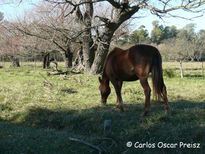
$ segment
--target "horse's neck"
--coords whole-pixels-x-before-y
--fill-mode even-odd
[[[104,70],[102,77],[103,82],[109,85],[109,79],[106,73],[105,72]]]

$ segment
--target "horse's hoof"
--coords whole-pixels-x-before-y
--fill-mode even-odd
[[[165,115],[166,115],[170,114],[172,110],[170,108],[165,110]]]
[[[123,106],[119,106],[120,111],[123,112],[124,112],[124,110]]]
[[[101,102],[102,105],[106,105],[106,102]]]
[[[143,117],[147,115],[148,113],[149,112],[145,110],[141,115]]]
[[[165,108],[165,113],[166,115],[170,113],[172,112],[170,111],[172,111],[170,107],[168,106],[169,107]]]
[[[144,117],[148,114],[143,112],[141,115],[141,117]]]
[[[140,115],[140,119],[144,118],[145,117],[143,113],[141,114]]]
[[[118,104],[116,104],[116,108],[119,108],[121,112],[124,112],[124,110],[123,106],[122,106]]]
[[[121,106],[117,107],[120,109],[120,112],[124,112],[124,108]]]
[[[143,122],[145,118],[145,116],[142,112],[142,114],[140,114],[139,118],[139,122]]]

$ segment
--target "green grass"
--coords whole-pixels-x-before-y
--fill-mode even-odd
[[[106,106],[100,104],[99,86],[97,76],[82,74],[71,73],[66,76],[45,76],[48,70],[44,70],[38,67],[35,70],[33,66],[25,66],[21,68],[5,68],[0,70],[0,153],[92,153],[97,153],[97,151],[83,144],[70,141],[68,137],[73,137],[97,145],[107,153],[168,153],[193,153],[200,154],[204,153],[205,147],[205,80],[200,76],[189,76],[189,71],[193,74],[200,74],[200,70],[193,65],[193,69],[187,69],[185,78],[181,79],[178,74],[171,78],[165,76],[165,82],[167,87],[169,102],[173,112],[165,116],[163,103],[159,105],[152,100],[150,113],[144,118],[140,118],[144,105],[144,96],[143,91],[138,81],[134,82],[125,82],[123,85],[122,94],[125,105],[125,112],[121,113],[115,108],[116,96],[111,85],[111,94],[108,99]],[[133,147],[127,149],[126,144],[128,141],[144,143],[156,143],[160,142],[169,143],[177,143],[181,142],[190,143],[200,143],[200,149],[178,148],[171,149],[157,148],[151,149],[147,148],[137,149]],[[103,137],[103,124],[106,119],[112,120],[112,133],[110,138]],[[172,63],[163,64],[165,69],[176,69]],[[42,76],[43,75],[50,83],[49,85]]]

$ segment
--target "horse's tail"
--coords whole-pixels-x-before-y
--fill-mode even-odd
[[[158,50],[157,51],[153,56],[152,63],[152,76],[153,90],[153,94],[154,98],[158,101],[160,101],[162,97],[162,93],[164,85],[163,77],[162,64],[162,59],[160,54]]]

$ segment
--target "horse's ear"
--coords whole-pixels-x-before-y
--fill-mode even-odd
[[[99,82],[103,82],[102,81],[101,77],[97,78],[99,79]]]

